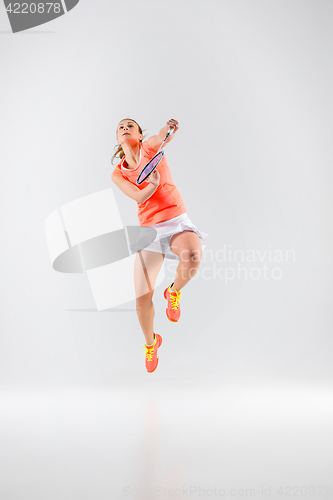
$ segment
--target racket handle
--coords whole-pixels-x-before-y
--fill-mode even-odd
[[[171,134],[173,131],[172,127],[171,129],[170,127],[169,130],[168,130],[164,140],[163,141],[161,145],[156,154],[158,154],[161,150],[164,144],[164,143]]]

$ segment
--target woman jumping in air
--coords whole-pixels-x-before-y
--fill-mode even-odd
[[[146,370],[150,373],[156,370],[158,363],[158,349],[162,343],[162,336],[154,333],[153,322],[155,312],[152,298],[156,279],[165,258],[179,260],[175,280],[164,290],[164,296],[167,301],[166,315],[170,321],[177,322],[180,317],[180,305],[181,289],[191,280],[198,270],[207,234],[199,231],[189,218],[182,198],[172,179],[165,155],[159,164],[144,182],[138,185],[136,181],[143,168],[157,152],[170,128],[174,131],[165,141],[164,146],[171,141],[179,126],[178,121],[171,118],[158,134],[143,142],[143,130],[133,119],[125,119],[119,122],[117,129],[117,149],[111,161],[119,154],[120,161],[110,176],[122,192],[137,202],[139,223],[143,227],[149,226],[157,230],[157,235],[152,243],[136,254],[134,269],[134,281],[136,297],[136,308],[139,320],[146,342],[144,346]]]

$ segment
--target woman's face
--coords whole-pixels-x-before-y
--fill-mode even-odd
[[[134,121],[127,119],[121,121],[118,125],[117,130],[117,139],[118,143],[122,145],[122,144],[126,143],[132,145],[142,140],[143,136],[140,132],[138,126]]]

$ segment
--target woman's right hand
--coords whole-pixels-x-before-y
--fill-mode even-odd
[[[157,187],[159,185],[160,179],[160,175],[156,168],[155,169],[148,177],[146,181],[152,184]]]

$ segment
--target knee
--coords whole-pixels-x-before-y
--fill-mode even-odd
[[[182,251],[180,256],[181,260],[182,260],[187,263],[191,263],[192,266],[198,266],[200,263],[202,253],[202,249],[194,248],[192,249],[187,249]]]
[[[149,292],[136,298],[136,303],[137,309],[139,309],[147,307],[152,303],[152,299],[153,293]]]
[[[199,265],[200,263],[201,258],[202,254],[202,249],[201,247],[192,250],[190,256],[191,254],[191,260],[194,264]]]

